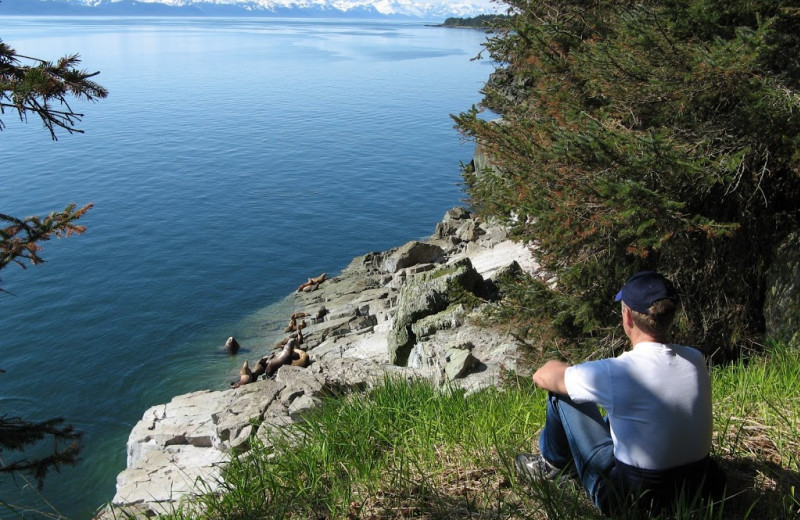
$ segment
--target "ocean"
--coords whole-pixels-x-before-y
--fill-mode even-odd
[[[254,359],[268,352],[278,334],[280,301],[310,276],[338,274],[356,255],[387,249],[430,235],[446,210],[463,203],[459,163],[471,160],[474,146],[460,138],[449,115],[469,109],[481,99],[480,90],[493,69],[489,61],[475,60],[487,35],[479,31],[433,27],[417,22],[245,18],[77,18],[3,17],[0,3],[0,38],[20,54],[51,60],[78,52],[83,68],[101,73],[96,78],[111,94],[97,103],[73,102],[74,109],[85,114],[79,135],[60,132],[55,142],[33,114],[23,123],[9,110],[0,116],[6,127],[0,134],[0,212],[21,217],[61,209],[71,202],[95,205],[80,222],[88,228],[84,235],[44,243],[45,264],[22,269],[12,264],[0,273],[0,370],[0,413],[38,421],[58,415],[84,433],[82,461],[47,477],[41,496],[22,480],[0,479],[0,502],[84,520],[115,494],[115,476],[125,468],[127,435],[147,408],[189,391],[227,388],[243,358]],[[236,336],[244,350],[234,359],[221,350],[228,336]],[[16,517],[0,505],[0,518]],[[2,452],[5,463],[19,455]]]

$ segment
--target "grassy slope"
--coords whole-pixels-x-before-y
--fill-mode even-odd
[[[529,450],[544,417],[544,395],[525,378],[510,378],[504,390],[489,389],[465,398],[460,392],[441,393],[422,382],[411,384],[390,380],[367,396],[332,399],[306,423],[277,439],[273,447],[256,450],[257,456],[235,462],[230,469],[224,493],[202,499],[207,518],[339,518],[343,519],[458,518],[578,519],[598,517],[581,493],[548,485],[532,487],[517,481],[511,462],[516,453]],[[715,431],[714,451],[729,475],[728,500],[724,505],[684,515],[680,518],[800,518],[800,349],[775,345],[769,357],[757,357],[714,369]],[[187,513],[177,512],[172,517],[192,517]]]

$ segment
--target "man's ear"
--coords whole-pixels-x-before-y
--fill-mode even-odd
[[[631,310],[626,306],[622,305],[622,317],[623,327],[626,331],[633,328],[634,324]]]

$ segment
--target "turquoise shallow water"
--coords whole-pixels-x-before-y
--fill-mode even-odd
[[[84,114],[83,135],[65,135],[54,143],[33,117],[24,125],[7,113],[1,117],[8,126],[0,135],[0,212],[17,215],[42,214],[74,202],[95,204],[82,222],[89,228],[84,236],[46,243],[44,265],[23,270],[12,266],[2,271],[0,285],[15,295],[0,294],[0,406],[3,414],[41,419],[60,414],[85,433],[83,461],[49,478],[43,492],[59,512],[71,518],[84,518],[114,494],[114,476],[125,467],[125,443],[131,427],[148,407],[188,391],[225,388],[241,361],[220,353],[226,337],[236,335],[252,359],[272,342],[270,307],[310,276],[338,272],[356,255],[387,249],[430,234],[446,210],[461,203],[459,162],[471,159],[472,145],[461,141],[449,116],[480,101],[479,89],[492,70],[490,63],[473,60],[486,36],[480,32],[427,27],[422,24],[331,20],[215,19],[22,18],[0,17],[0,38],[23,54],[51,59],[76,51],[112,94],[97,104],[75,103]],[[35,493],[1,480],[0,499],[13,504],[36,503]]]

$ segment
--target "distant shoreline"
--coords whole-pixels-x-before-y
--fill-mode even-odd
[[[439,27],[473,29],[479,29],[487,32],[491,32],[497,24],[509,18],[507,15],[487,14],[484,14],[473,17],[462,18],[452,17],[448,18],[441,24],[432,25],[435,27]]]

